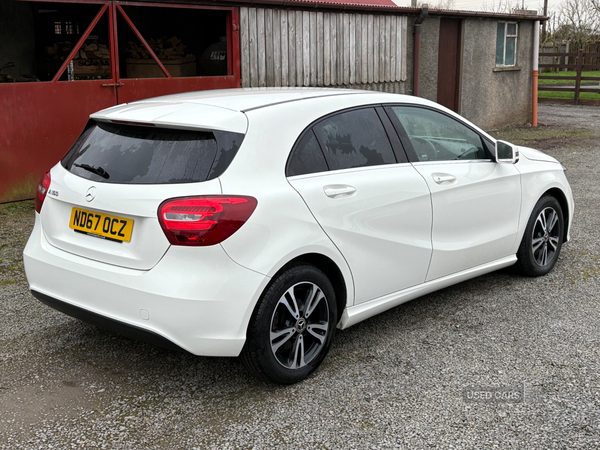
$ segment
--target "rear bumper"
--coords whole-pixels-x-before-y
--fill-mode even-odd
[[[177,347],[196,355],[211,356],[238,356],[245,342],[247,326],[252,312],[260,294],[269,281],[268,277],[240,266],[230,259],[220,245],[201,248],[171,247],[159,263],[149,271],[129,269],[90,260],[58,249],[50,245],[43,234],[38,216],[24,253],[24,264],[31,291],[38,299],[56,309],[72,316],[132,337],[172,348]]]
[[[32,290],[32,295],[45,304],[63,313],[91,324],[108,330],[126,337],[150,343],[154,345],[173,350],[182,350],[177,345],[165,338],[155,333],[133,325],[118,321],[56,299],[36,291]]]

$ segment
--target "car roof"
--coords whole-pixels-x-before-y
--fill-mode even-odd
[[[346,95],[355,95],[366,92],[357,90],[324,88],[249,88],[245,89],[229,89],[192,92],[170,95],[141,101],[141,103],[148,101],[155,101],[173,103],[190,103],[216,106],[242,112],[281,103],[305,100],[318,97]]]
[[[121,123],[142,124],[151,124],[176,128],[218,130],[246,133],[248,121],[245,112],[288,103],[294,108],[294,103],[325,97],[356,97],[356,104],[378,102],[376,101],[427,104],[431,102],[417,97],[351,89],[313,88],[252,88],[248,89],[235,89],[213,90],[183,93],[147,99],[106,109],[91,115],[91,119]]]

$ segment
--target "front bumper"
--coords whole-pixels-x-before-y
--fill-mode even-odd
[[[62,312],[123,334],[169,347],[175,346],[196,355],[211,356],[238,356],[245,342],[247,325],[258,298],[269,281],[269,277],[242,267],[229,258],[220,245],[198,248],[172,246],[157,265],[150,270],[143,271],[115,266],[87,259],[58,249],[50,245],[44,236],[38,215],[31,236],[24,251],[24,264],[31,291],[37,298]]]

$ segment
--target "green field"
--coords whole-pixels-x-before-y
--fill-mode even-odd
[[[538,91],[538,98],[559,98],[574,99],[574,92],[552,91]],[[580,92],[580,99],[600,100],[600,94],[587,92]]]
[[[574,99],[574,92],[566,92],[558,90],[560,91],[538,91],[538,98],[557,98]],[[538,85],[575,86],[575,80],[547,79],[538,79]],[[600,100],[600,94],[591,92],[580,91],[580,99],[595,100]],[[572,77],[576,76],[576,71],[566,71],[568,72],[550,73],[540,73],[540,75],[549,75],[565,77]],[[600,77],[600,71],[582,71],[582,77]],[[581,85],[593,85],[600,86],[600,79],[598,80],[582,80]]]
[[[538,85],[574,85],[576,80],[546,79],[538,79]],[[548,75],[566,77],[576,77],[576,71],[566,71],[568,72],[550,73],[540,73],[539,76]],[[583,71],[582,74],[583,77],[600,77],[600,71]],[[581,84],[589,85],[600,84],[600,80],[582,80]]]

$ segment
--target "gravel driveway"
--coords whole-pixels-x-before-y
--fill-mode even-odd
[[[539,148],[563,161],[573,188],[577,207],[571,242],[564,246],[559,263],[549,275],[536,279],[524,278],[507,269],[440,291],[396,308],[339,333],[323,366],[310,379],[290,387],[273,386],[250,378],[237,360],[193,357],[122,338],[63,315],[41,304],[29,294],[20,256],[32,225],[33,207],[30,201],[0,208],[0,449],[23,449],[136,449],[217,448],[348,449],[506,448],[525,449],[600,449],[600,190],[600,107],[540,106],[540,128],[502,129],[497,137]]]

